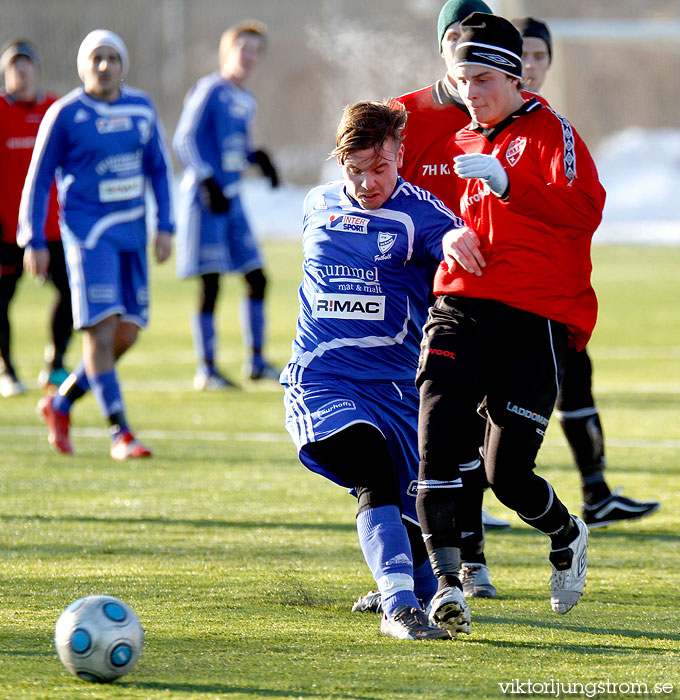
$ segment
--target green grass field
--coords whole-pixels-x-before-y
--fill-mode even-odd
[[[156,451],[150,462],[116,464],[109,459],[107,433],[92,396],[84,398],[73,411],[75,456],[67,459],[52,452],[33,409],[40,395],[35,382],[40,367],[50,293],[24,278],[13,308],[16,360],[30,391],[24,396],[0,401],[0,699],[125,698],[135,700],[234,698],[375,699],[502,698],[501,683],[534,681],[534,695],[559,682],[593,697],[598,682],[611,684],[609,697],[637,697],[645,683],[651,696],[676,697],[680,694],[680,318],[678,311],[680,248],[605,247],[594,250],[594,277],[601,303],[600,321],[590,347],[595,367],[595,386],[605,428],[611,486],[625,485],[630,496],[662,499],[662,511],[647,520],[592,533],[588,584],[582,602],[567,616],[554,615],[549,606],[547,542],[487,495],[489,511],[513,521],[513,530],[487,536],[487,554],[499,599],[472,601],[473,633],[468,639],[446,642],[400,642],[380,636],[378,616],[349,613],[352,601],[374,585],[356,542],[353,498],[301,467],[283,427],[282,392],[274,383],[247,385],[242,392],[199,394],[192,390],[193,361],[189,325],[196,292],[193,282],[175,282],[172,266],[153,267],[152,326],[119,368],[131,423]],[[137,611],[147,632],[144,653],[135,670],[111,686],[95,686],[71,677],[56,658],[52,640],[55,621],[68,602],[91,593],[109,593],[125,600]],[[300,258],[297,243],[269,243],[265,247],[272,286],[269,299],[271,360],[282,365],[287,358],[296,318]],[[538,465],[573,511],[580,508],[578,477],[557,425],[551,425]],[[222,355],[227,372],[239,375],[242,352],[236,312],[241,280],[229,279],[222,298]],[[74,364],[80,354],[77,340],[68,359]]]

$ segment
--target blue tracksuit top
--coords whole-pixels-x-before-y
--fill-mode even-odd
[[[172,173],[171,162],[161,122],[152,101],[145,92],[122,85],[120,97],[112,102],[98,100],[86,94],[82,88],[75,89],[52,105],[41,123],[22,196],[18,238],[19,245],[42,248],[46,245],[43,231],[49,188],[56,175],[60,204],[62,237],[65,243],[93,249],[103,234],[113,238],[122,251],[146,247],[145,192],[148,181],[156,198],[158,230],[174,232],[171,192]]]

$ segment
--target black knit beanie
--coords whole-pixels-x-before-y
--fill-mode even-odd
[[[522,37],[532,37],[542,39],[547,45],[549,60],[552,61],[552,41],[550,32],[548,26],[543,22],[531,17],[512,20],[512,24],[518,29]]]
[[[488,66],[514,77],[522,79],[522,39],[518,31],[510,21],[495,15],[477,12],[464,19],[461,23],[461,35],[454,54],[454,64],[459,65],[471,64]]]

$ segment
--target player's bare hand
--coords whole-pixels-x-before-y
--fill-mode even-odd
[[[41,249],[34,249],[29,247],[25,249],[24,253],[23,264],[25,269],[31,276],[36,277],[39,281],[44,282],[47,278],[50,259],[49,251],[45,248]]]
[[[468,228],[460,228],[448,232],[444,237],[442,242],[445,261],[448,265],[450,273],[454,271],[458,263],[464,270],[477,276],[481,276],[483,268],[486,267],[486,262],[481,252],[480,242],[476,233]]]
[[[155,255],[157,263],[162,263],[168,259],[172,252],[172,234],[164,231],[158,231],[155,241]]]

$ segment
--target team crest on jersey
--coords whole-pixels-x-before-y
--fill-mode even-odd
[[[132,120],[129,116],[123,116],[119,117],[105,118],[106,117],[98,118],[95,123],[98,133],[105,134],[127,131],[131,130],[133,125]]]
[[[383,255],[387,253],[393,246],[397,239],[397,233],[379,232],[377,244],[380,251]]]
[[[327,221],[326,228],[330,230],[340,231],[352,233],[367,234],[367,230],[369,219],[348,214],[342,215],[331,214]]]
[[[506,151],[506,159],[512,167],[517,164],[523,153],[527,142],[526,137],[521,136],[515,139],[510,143]]]

